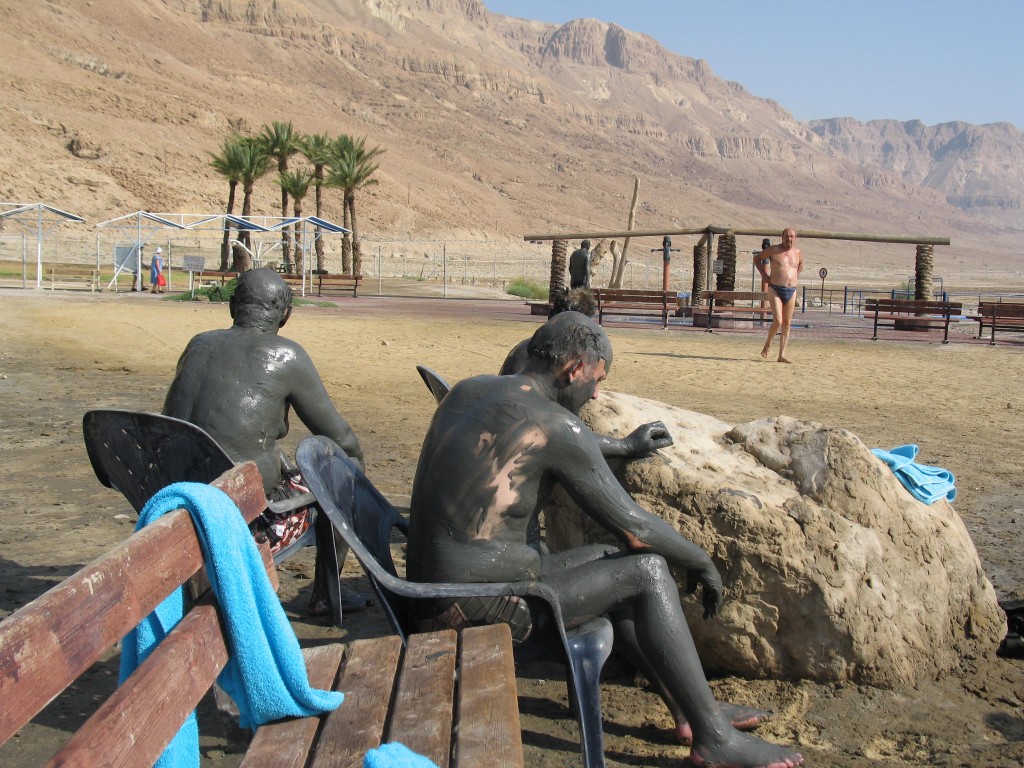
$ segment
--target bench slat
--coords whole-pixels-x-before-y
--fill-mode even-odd
[[[399,636],[354,641],[351,643],[337,688],[345,692],[347,698],[340,707],[326,717],[311,765],[316,767],[329,766],[333,768],[361,768],[367,751],[380,745],[384,731],[402,648]]]
[[[194,607],[151,654],[129,679],[114,692],[47,764],[45,768],[93,768],[98,765],[130,768],[154,763],[208,690],[227,661],[228,656],[215,606],[208,604]]]
[[[456,764],[462,768],[487,765],[493,768],[523,768],[523,754],[510,629],[505,623],[490,626],[463,629],[459,671],[459,690],[457,734],[455,753]]]
[[[202,566],[202,556],[188,512],[181,509],[160,518],[0,623],[0,718],[0,743],[5,742],[160,603],[168,594]],[[248,522],[267,505],[257,467],[250,462],[233,468],[215,482],[242,508]],[[146,563],[146,570],[140,574],[137,563]],[[258,491],[260,501],[253,498]]]
[[[452,715],[454,711],[454,696],[457,647],[457,636],[453,629],[441,632],[409,636],[387,734],[385,741],[397,741],[406,745],[409,749],[430,759],[441,768],[448,768],[451,748]]]
[[[321,723],[322,717],[287,718],[258,728],[239,768],[304,768]],[[311,687],[328,690],[339,690],[336,684],[345,646],[338,642],[303,650]],[[341,707],[352,706],[347,699]]]

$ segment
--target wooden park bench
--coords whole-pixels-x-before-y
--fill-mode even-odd
[[[236,278],[242,273],[235,271],[204,270],[196,274],[196,279],[201,284],[211,284],[216,283],[222,286]]]
[[[306,295],[314,294],[319,297],[345,293],[357,297],[358,288],[362,280],[362,275],[338,274],[331,274],[325,271],[313,270],[311,275],[306,281]],[[282,274],[283,279],[292,287],[293,292],[300,292],[302,285],[302,277],[298,275]]]
[[[978,339],[982,338],[983,333],[986,328],[990,329],[990,345],[994,345],[996,331],[1024,331],[1024,303],[1016,302],[989,302],[981,301],[979,305],[978,314],[968,316],[968,319],[978,322]]]
[[[313,270],[313,277],[317,285],[317,295],[322,296],[326,294],[351,293],[352,297],[357,297],[358,288],[362,280],[362,275],[342,274],[330,274],[325,271]]]
[[[5,743],[89,668],[180,584],[191,583],[196,597],[186,615],[126,681],[110,695],[49,761],[49,766],[151,766],[211,686],[229,658],[214,596],[200,585],[204,558],[189,513],[181,508],[156,520],[0,623],[0,744]],[[510,632],[505,624],[481,628],[410,635],[406,648],[397,636],[318,646],[303,651],[311,685],[345,691],[346,699],[338,709],[321,717],[291,718],[258,727],[242,761],[242,766],[311,765],[321,759],[337,766],[361,766],[364,753],[386,741],[398,741],[441,766],[523,766],[523,759]],[[254,463],[235,465],[212,483],[229,495],[249,522],[267,507],[261,478]],[[265,565],[275,579],[268,550],[263,551]]]
[[[713,332],[713,322],[716,318],[720,321],[747,321],[754,322],[771,321],[772,315],[768,302],[769,298],[767,293],[758,291],[754,292],[714,290],[701,292],[701,303],[693,306],[692,311],[696,325],[703,317],[706,332]]]
[[[878,340],[878,330],[881,326],[898,330],[917,331],[943,328],[943,344],[948,343],[949,326],[959,321],[963,303],[958,302],[879,298],[867,298],[864,304],[864,316],[873,318],[873,331],[872,340]]]
[[[670,291],[652,290],[595,288],[593,292],[598,304],[598,316],[599,324],[603,325],[605,316],[620,315],[633,316],[654,314],[660,316],[663,328],[668,326],[669,305],[675,303],[675,293]]]
[[[99,271],[88,267],[73,265],[55,265],[48,268],[46,272],[50,290],[54,290],[58,288],[76,288],[85,285],[93,292],[102,290]]]

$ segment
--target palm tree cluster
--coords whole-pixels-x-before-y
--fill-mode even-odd
[[[275,181],[281,188],[281,217],[303,216],[303,202],[311,186],[315,189],[316,217],[322,217],[324,187],[340,189],[343,195],[343,226],[352,232],[343,239],[342,273],[361,274],[361,254],[356,221],[355,197],[358,190],[379,183],[374,175],[379,168],[378,158],[385,150],[380,147],[367,148],[365,139],[342,135],[332,138],[324,134],[300,134],[290,122],[273,121],[253,137],[235,132],[225,139],[218,153],[210,153],[210,166],[230,184],[226,213],[234,215],[237,187],[241,185],[243,197],[241,216],[250,217],[254,184],[276,169]],[[221,249],[221,270],[227,270],[230,256],[232,270],[243,271],[251,266],[251,234],[243,228],[238,229],[238,240],[245,248],[231,249],[231,228],[226,222]],[[301,226],[296,224],[293,232],[282,231],[282,262],[287,273],[294,273],[302,253]],[[316,268],[324,269],[323,244],[318,227],[315,238]],[[299,167],[289,167],[289,161],[295,158],[305,159]]]

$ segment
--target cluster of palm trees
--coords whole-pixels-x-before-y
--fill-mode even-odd
[[[322,191],[325,186],[343,191],[343,226],[352,232],[343,239],[342,273],[361,274],[361,256],[356,219],[355,195],[358,190],[378,183],[374,176],[379,167],[376,160],[385,150],[379,147],[366,148],[366,139],[342,135],[332,138],[324,134],[300,134],[290,122],[273,121],[254,136],[232,133],[223,143],[218,153],[210,153],[210,166],[230,184],[226,213],[234,215],[237,188],[241,186],[243,195],[241,217],[250,217],[253,191],[256,182],[276,169],[275,181],[281,188],[281,217],[302,217],[303,202],[311,186],[315,191],[316,217],[322,217]],[[245,247],[231,248],[231,229],[226,223],[221,250],[221,270],[227,270],[230,256],[232,270],[243,271],[251,266],[251,244],[249,230],[239,229],[237,242]],[[302,252],[302,229],[297,223],[292,231],[282,230],[282,263],[286,272],[293,273],[299,265],[299,257]],[[324,269],[323,244],[318,227],[315,239],[316,269]],[[297,167],[290,167],[288,162],[299,156],[306,161]]]

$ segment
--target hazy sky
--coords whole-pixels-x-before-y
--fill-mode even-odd
[[[489,11],[558,24],[576,18],[595,18],[650,35],[672,52],[707,60],[717,77],[737,81],[756,96],[774,99],[800,120],[847,116],[863,121],[884,118],[902,120],[919,119],[929,125],[958,120],[978,124],[1006,121],[1024,130],[1024,0],[483,0]]]

